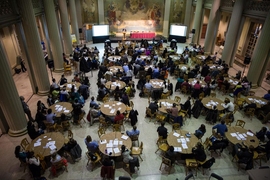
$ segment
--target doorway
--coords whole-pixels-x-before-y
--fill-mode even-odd
[[[202,28],[201,37],[203,39],[205,39],[207,27],[207,24],[203,24]]]

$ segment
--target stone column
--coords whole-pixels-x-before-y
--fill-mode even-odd
[[[75,4],[75,0],[69,0],[70,16],[71,25],[72,29],[72,34],[75,34],[77,42],[78,45],[80,43],[80,39],[78,26],[77,19]]]
[[[217,11],[219,11],[220,3],[221,0],[215,0],[214,2],[213,0],[212,7],[210,13],[209,20],[207,28],[205,41],[204,46],[204,51],[213,53],[212,52],[213,43],[216,38],[216,34],[214,34],[216,25],[219,25],[219,21],[216,20],[221,19],[216,16],[220,15],[218,16],[222,15]]]
[[[233,51],[234,46],[237,36],[238,32],[242,17],[242,14],[244,7],[245,0],[237,0],[234,5],[233,10],[230,21],[227,33],[226,32],[226,37],[225,42],[224,49],[222,53],[222,60],[229,64],[231,59],[231,55]]]
[[[47,23],[46,22],[45,16],[44,14],[40,16],[40,18],[43,28],[46,39],[46,43],[45,45],[47,50],[48,56],[49,59],[53,59],[52,51],[51,48],[50,41],[48,33]]]
[[[163,30],[163,36],[167,38],[168,37],[169,27],[169,20],[170,14],[171,0],[166,0],[165,3],[165,10],[164,15]]]
[[[99,24],[105,24],[104,9],[104,4],[103,0],[99,0],[98,3],[98,12],[99,20]]]
[[[59,0],[60,11],[61,21],[61,28],[63,36],[65,52],[67,54],[72,54],[73,50],[72,45],[71,35],[70,30],[68,16],[67,5],[66,0]]]
[[[262,28],[261,32],[259,36],[254,50],[251,58],[251,62],[247,76],[248,80],[251,81],[254,86],[259,85],[259,79],[261,74],[265,74],[266,70],[267,69],[262,67],[267,66],[268,62],[266,61],[270,48],[270,35],[269,31],[270,27],[270,11],[269,11]]]
[[[81,0],[75,0],[76,9],[77,17],[78,27],[81,28],[83,27],[82,20],[82,13]]]
[[[21,102],[11,73],[10,68],[7,57],[6,57],[4,48],[2,42],[2,38],[0,41],[0,73],[1,79],[0,77],[0,82],[3,88],[0,88],[0,105],[1,107],[9,128],[8,134],[11,136],[19,136],[23,135],[27,133],[27,120],[25,116]]]
[[[184,25],[187,26],[187,31],[186,38],[189,38],[190,33],[191,29],[190,24],[191,19],[192,15],[191,17],[192,11],[192,1],[188,0],[186,2],[185,17],[184,21]]]
[[[203,0],[197,0],[195,14],[193,26],[193,29],[195,29],[195,34],[194,34],[192,39],[192,43],[198,44],[200,38],[199,37],[200,30],[201,28],[202,12]]]
[[[36,81],[36,83],[37,87],[36,87],[38,95],[47,95],[49,92],[50,88],[50,84],[49,80],[46,66],[41,46],[41,42],[38,33],[34,12],[31,0],[27,0],[23,1],[17,1],[18,5],[20,9],[20,13],[22,17],[22,23],[25,35],[30,59],[28,62],[30,62],[28,66],[32,66],[33,71]]]
[[[49,0],[44,0],[44,6],[46,21],[48,26],[48,30],[51,44],[51,48],[54,62],[55,72],[63,72],[63,57],[62,55],[63,51],[62,47],[59,33],[58,28],[55,10],[54,1]]]

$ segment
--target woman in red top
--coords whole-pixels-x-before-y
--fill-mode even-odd
[[[114,119],[114,123],[117,124],[118,122],[119,121],[124,119],[124,115],[120,113],[120,112],[118,109],[116,115]]]
[[[196,99],[198,98],[201,91],[201,85],[199,83],[201,82],[197,81],[193,88],[194,88],[194,90],[192,96],[195,100]]]

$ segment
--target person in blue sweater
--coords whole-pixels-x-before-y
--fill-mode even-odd
[[[218,133],[222,136],[224,137],[225,136],[225,132],[229,131],[228,130],[226,124],[225,126],[225,121],[223,120],[222,119],[220,124],[216,124],[216,125],[212,127],[212,130],[215,130],[216,128],[217,133]]]

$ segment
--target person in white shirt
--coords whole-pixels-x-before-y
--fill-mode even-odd
[[[226,112],[230,113],[232,113],[234,110],[234,105],[231,101],[230,103],[230,99],[226,98],[224,102],[225,102],[225,104],[221,104],[225,109]],[[226,113],[225,113],[223,117],[222,116],[221,120],[225,120],[225,119],[227,115]]]

